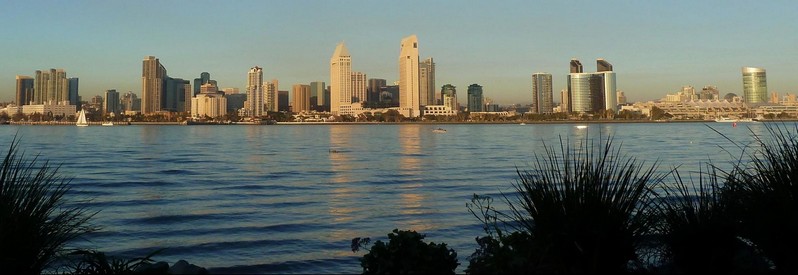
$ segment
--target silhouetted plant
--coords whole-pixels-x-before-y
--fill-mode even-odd
[[[140,257],[129,259],[125,259],[106,255],[105,253],[91,250],[79,250],[70,254],[74,256],[78,256],[78,260],[69,265],[70,273],[78,275],[113,274],[130,274],[143,273],[138,269],[154,262],[151,258],[158,253],[160,253],[163,249],[155,251],[144,257]],[[149,270],[145,273],[167,274],[168,270],[168,264],[164,270]]]
[[[25,159],[23,154],[17,152],[18,140],[14,138],[0,168],[0,245],[0,266],[5,274],[37,274],[41,272],[65,251],[64,247],[66,243],[94,230],[87,222],[95,213],[91,213],[81,206],[66,205],[64,197],[70,189],[68,180],[59,175],[57,167],[51,167],[47,161],[41,163],[35,158],[29,161]]]
[[[691,179],[689,184],[684,182],[678,171],[673,170],[675,183],[664,185],[665,196],[658,205],[661,217],[658,233],[664,246],[664,263],[669,267],[665,271],[676,273],[709,274],[727,274],[733,272],[743,272],[747,273],[761,271],[756,269],[758,263],[761,269],[762,259],[757,257],[752,247],[739,238],[735,219],[730,214],[727,202],[721,197],[721,187],[718,181],[720,177],[718,169],[709,165],[706,172],[698,171],[699,178],[697,186]]]
[[[798,135],[798,126],[791,131],[782,126],[766,125],[767,133],[764,137],[752,133],[755,139],[756,150],[748,154],[750,162],[738,164],[727,177],[724,190],[724,197],[728,199],[734,216],[739,219],[741,236],[750,240],[775,264],[776,271],[784,273],[798,273]]]
[[[363,269],[363,274],[453,274],[458,265],[457,254],[453,249],[449,249],[445,243],[437,244],[433,242],[428,243],[422,242],[426,235],[411,231],[402,231],[395,229],[388,236],[389,240],[387,244],[381,241],[376,242],[361,259],[361,265]],[[365,247],[371,241],[367,239],[356,238],[352,240],[352,252],[358,251],[360,247]]]
[[[526,272],[541,273],[620,273],[629,271],[627,266],[638,261],[636,251],[638,238],[651,230],[655,217],[650,199],[653,185],[661,181],[664,175],[655,174],[656,164],[646,167],[635,159],[621,154],[619,148],[612,145],[612,138],[598,140],[599,146],[587,138],[578,148],[573,149],[561,139],[559,151],[547,146],[545,156],[536,156],[532,171],[518,172],[519,179],[515,185],[516,196],[503,196],[510,207],[509,214],[494,210],[485,212],[490,215],[480,220],[499,234],[499,244],[527,243],[519,240],[519,234],[512,239],[503,240],[500,226],[528,234],[532,258],[526,261],[533,267]]]

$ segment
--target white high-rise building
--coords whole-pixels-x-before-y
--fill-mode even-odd
[[[419,77],[419,61],[418,40],[416,35],[412,35],[402,39],[399,60],[399,86],[400,108],[400,113],[407,117],[417,117],[421,115],[420,108]]]
[[[352,72],[352,89],[353,93],[352,100],[353,103],[358,102],[362,102],[366,101],[367,91],[367,74],[360,72]]]
[[[248,112],[249,116],[254,117],[259,117],[264,115],[263,108],[264,104],[263,99],[263,75],[262,68],[257,66],[250,69],[248,74],[247,97],[245,108]]]
[[[353,90],[352,86],[351,57],[343,42],[338,44],[330,60],[330,95],[331,103],[330,110],[333,115],[346,115],[352,113],[351,108]]]
[[[264,106],[265,104],[264,110],[267,112],[278,112],[278,95],[279,81],[276,79],[272,79],[272,81],[264,83]]]

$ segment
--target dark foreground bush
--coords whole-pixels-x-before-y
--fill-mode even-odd
[[[22,154],[17,154],[17,143],[14,139],[0,167],[0,246],[0,266],[3,274],[39,274],[49,266],[56,258],[64,253],[66,243],[94,230],[87,222],[95,213],[89,213],[84,207],[65,205],[64,195],[69,191],[69,180],[59,176],[57,167],[50,166],[48,162],[37,162],[36,158],[27,161]]]
[[[77,258],[68,266],[70,274],[80,275],[83,274],[143,274],[167,274],[170,266],[166,265],[160,269],[152,269],[142,270],[146,267],[149,267],[154,261],[150,258],[162,250],[158,250],[144,257],[125,259],[106,255],[105,253],[96,251],[86,250],[79,250],[70,254]]]
[[[439,244],[422,242],[426,236],[413,231],[402,231],[395,229],[388,236],[389,240],[387,244],[381,241],[376,242],[361,259],[361,265],[363,269],[363,274],[453,274],[458,265],[457,254],[444,243]],[[355,252],[369,243],[369,239],[354,238],[352,248]]]
[[[510,211],[506,213],[494,209],[488,204],[475,203],[470,209],[479,208],[477,216],[484,224],[489,237],[479,249],[487,249],[487,253],[478,251],[471,256],[469,269],[472,273],[493,272],[518,272],[517,268],[527,268],[524,273],[605,273],[614,274],[627,272],[630,265],[639,264],[637,253],[637,241],[643,234],[651,231],[655,217],[650,200],[653,186],[661,181],[664,175],[655,175],[655,165],[645,167],[634,159],[621,154],[619,148],[612,146],[612,139],[600,140],[598,145],[587,139],[577,148],[572,148],[561,140],[559,150],[547,147],[545,157],[538,156],[531,171],[518,172],[519,179],[515,186],[517,193],[513,196],[504,195]],[[527,258],[525,263],[510,251],[524,251],[520,254]],[[518,247],[519,243],[529,247]]]
[[[767,134],[763,136],[754,134],[756,149],[749,154],[752,162],[739,164],[728,177],[724,191],[724,195],[729,202],[732,213],[739,221],[741,236],[752,241],[775,265],[777,272],[798,274],[798,126],[791,131],[786,127],[766,125]]]

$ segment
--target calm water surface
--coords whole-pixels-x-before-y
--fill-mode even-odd
[[[7,146],[16,133],[21,139],[21,149],[30,156],[40,153],[43,159],[62,164],[61,172],[72,178],[75,191],[94,199],[86,206],[100,211],[93,222],[103,228],[79,244],[115,255],[142,256],[159,248],[168,248],[155,259],[172,262],[182,258],[215,272],[280,273],[360,273],[358,256],[348,248],[353,237],[383,239],[394,228],[415,230],[427,234],[427,241],[444,242],[458,252],[462,272],[476,246],[474,238],[483,235],[481,227],[465,206],[473,194],[497,195],[509,191],[516,177],[516,168],[525,169],[543,149],[544,143],[558,146],[560,137],[579,142],[587,135],[613,134],[625,153],[650,163],[658,160],[663,171],[678,165],[681,171],[694,171],[709,158],[716,164],[730,162],[736,153],[733,144],[707,126],[714,128],[730,139],[743,144],[752,142],[751,133],[765,133],[765,124],[679,123],[654,124],[591,124],[587,130],[576,129],[572,124],[550,125],[346,125],[256,126],[125,126],[103,127],[41,126],[0,126],[0,141]],[[438,126],[447,129],[447,134],[432,133]]]

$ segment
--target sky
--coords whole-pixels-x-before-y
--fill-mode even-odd
[[[499,104],[531,103],[532,72],[547,72],[553,75],[555,101],[560,102],[559,91],[565,89],[570,59],[577,58],[582,62],[585,72],[595,72],[595,59],[603,58],[612,63],[617,76],[617,88],[625,92],[629,101],[656,100],[689,84],[699,90],[706,85],[716,85],[722,94],[742,92],[741,66],[766,68],[768,91],[782,93],[798,93],[798,15],[798,1],[407,1],[360,1],[346,0],[324,1],[178,1],[80,1],[0,1],[0,102],[14,101],[15,75],[33,76],[36,70],[64,68],[68,77],[80,78],[79,94],[86,100],[109,89],[141,95],[142,60],[149,55],[156,56],[166,68],[170,77],[194,80],[203,72],[209,72],[222,88],[233,87],[245,90],[248,69],[255,66],[263,67],[265,80],[279,79],[280,90],[290,90],[292,85],[321,80],[329,83],[329,60],[337,44],[344,41],[352,57],[352,70],[366,73],[368,78],[386,78],[390,84],[398,79],[398,58],[401,38],[414,34],[418,36],[421,60],[431,57],[436,61],[436,86],[451,84],[457,86],[459,100],[464,102],[468,84],[483,85],[484,96]]]

